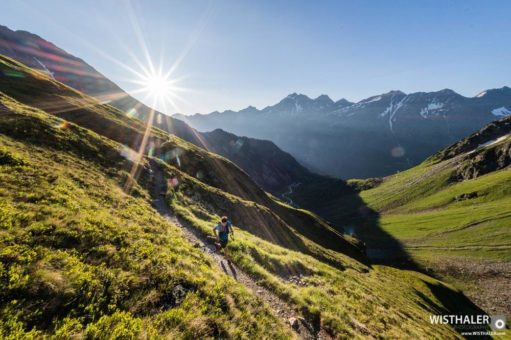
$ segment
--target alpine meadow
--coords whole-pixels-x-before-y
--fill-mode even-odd
[[[504,24],[511,7],[507,2],[380,1],[259,2],[217,1],[86,1],[77,3],[55,0],[44,2],[7,0],[0,9],[0,339],[419,339],[510,338],[511,307],[511,72],[507,58],[511,50]],[[476,45],[488,52],[477,57],[471,52]]]

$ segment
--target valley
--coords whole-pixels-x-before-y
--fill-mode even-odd
[[[379,181],[371,180],[348,181],[363,200],[350,209],[348,203],[355,195],[346,188],[320,204],[305,200],[301,202],[331,221],[345,223],[344,230],[349,230],[366,242],[369,256],[373,261],[404,267],[410,267],[436,275],[459,286],[483,308],[494,313],[509,313],[509,298],[506,287],[510,285],[510,231],[507,226],[511,223],[511,174],[509,168],[509,160],[511,119],[505,118],[490,125],[433,156],[418,166]]]

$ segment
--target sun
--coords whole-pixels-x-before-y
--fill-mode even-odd
[[[132,70],[134,77],[127,80],[138,87],[128,92],[132,95],[138,94],[142,96],[140,99],[150,107],[165,113],[169,113],[169,110],[179,111],[177,101],[186,103],[180,95],[181,93],[190,91],[186,88],[180,86],[180,82],[185,78],[183,77],[179,78],[172,75],[172,68],[164,72],[162,66],[155,67],[151,62],[147,68],[139,64],[140,71]]]
[[[136,87],[128,90],[129,94],[136,97],[152,109],[167,114],[181,111],[178,103],[190,104],[181,96],[182,93],[191,92],[191,90],[182,86],[182,82],[189,76],[184,75],[178,76],[174,75],[178,64],[171,65],[173,67],[167,68],[162,64],[154,64],[149,56],[147,64],[143,64],[135,59],[136,69],[125,65],[125,68],[133,74],[129,78],[124,78],[128,82],[136,85]],[[136,112],[136,107],[132,109]]]
[[[143,91],[155,101],[159,102],[167,100],[173,93],[172,81],[168,78],[170,77],[157,73],[151,73],[143,76],[140,82],[143,88]]]

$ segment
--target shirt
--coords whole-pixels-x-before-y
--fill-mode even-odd
[[[229,220],[224,228],[221,223],[218,223],[214,228],[218,233],[219,239],[222,241],[226,241],[228,240],[228,236],[229,230],[231,227],[231,223]]]

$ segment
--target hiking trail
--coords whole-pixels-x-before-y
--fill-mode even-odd
[[[165,194],[167,190],[167,185],[163,170],[156,160],[150,159],[150,167],[153,172],[153,183],[151,187],[152,205],[162,216],[182,229],[183,235],[191,244],[196,245],[215,262],[218,266],[225,274],[230,276],[239,283],[244,285],[269,306],[273,313],[292,329],[299,338],[304,339],[332,339],[319,325],[313,325],[313,323],[303,317],[291,306],[285,302],[275,294],[266,288],[260,285],[252,278],[247,274],[241,270],[233,263],[226,260],[223,255],[218,253],[215,246],[208,238],[179,218],[171,211],[165,199]]]

